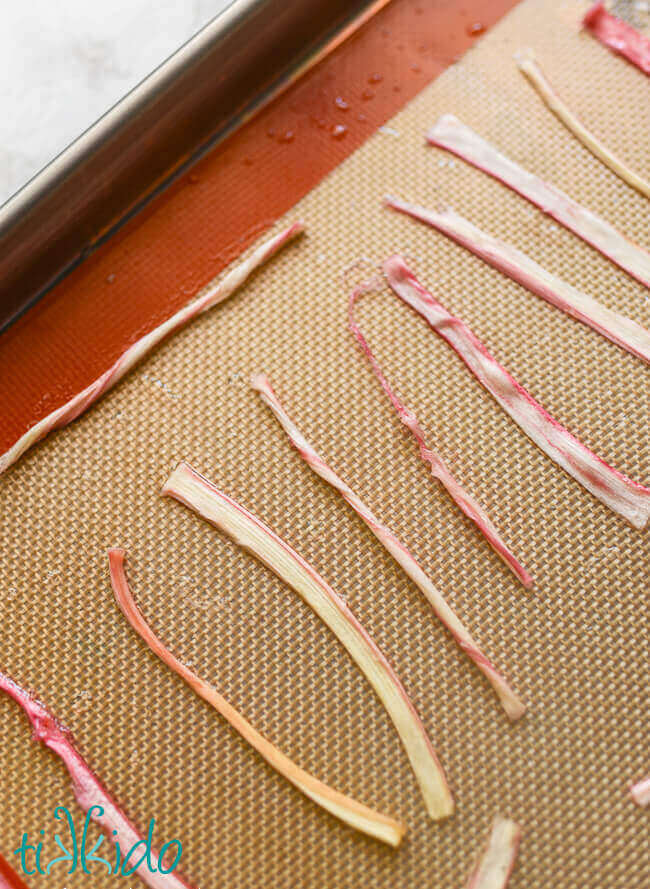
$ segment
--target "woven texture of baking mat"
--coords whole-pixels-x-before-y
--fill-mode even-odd
[[[392,251],[402,251],[442,302],[468,322],[496,355],[552,413],[606,459],[638,480],[649,482],[649,369],[432,231],[380,207],[385,191],[428,205],[446,203],[608,305],[649,325],[648,292],[566,231],[488,177],[424,143],[424,132],[442,112],[452,111],[505,151],[648,245],[648,204],[590,156],[548,111],[511,61],[514,50],[531,44],[556,87],[602,139],[641,173],[650,176],[648,80],[577,29],[583,6],[526,0],[302,201],[289,218],[305,218],[309,236],[282,252],[236,296],[163,346],[81,419],[33,450],[0,481],[0,607],[3,668],[39,694],[72,729],[82,752],[140,826],[156,816],[156,843],[181,838],[184,870],[203,888],[461,887],[497,811],[515,818],[525,830],[513,887],[639,889],[650,884],[649,814],[632,805],[626,784],[650,770],[647,728],[650,621],[648,535],[629,528],[537,450],[420,319],[384,290],[365,299],[359,313],[368,340],[452,469],[485,506],[509,544],[538,580],[528,595],[427,473],[346,329],[348,286]],[[162,483],[179,459],[186,460],[278,531],[340,591],[397,668],[430,733],[456,793],[457,815],[440,825],[429,821],[395,730],[364,679],[339,644],[294,592],[185,508],[158,495]],[[133,590],[146,617],[171,648],[216,686],[271,740],[313,774],[367,804],[406,820],[410,832],[397,852],[362,837],[325,814],[269,769],[218,716],[151,654],[118,613],[111,594],[105,552],[112,544],[126,547]],[[265,370],[299,426],[340,473],[407,544],[530,706],[522,722],[510,726],[486,683],[455,646],[419,593],[343,501],[304,465],[247,381],[258,370]],[[0,849],[8,858],[26,830],[34,842],[43,827],[47,860],[54,857],[55,805],[77,812],[63,768],[49,752],[31,743],[27,723],[13,702],[0,698]],[[29,877],[33,887],[109,887],[138,881],[54,870],[49,877]]]

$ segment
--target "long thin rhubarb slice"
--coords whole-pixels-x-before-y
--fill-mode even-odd
[[[469,879],[466,889],[505,889],[513,870],[521,838],[521,830],[515,822],[497,815],[494,820],[490,836],[487,845]]]
[[[0,458],[0,474],[7,470],[27,450],[54,430],[67,425],[78,417],[111,388],[148,353],[163,340],[186,325],[191,320],[227,299],[231,294],[245,283],[252,273],[290,241],[303,231],[303,223],[297,222],[262,243],[248,258],[232,268],[220,282],[211,287],[156,328],[138,340],[123,353],[111,367],[92,383],[66,403],[39,421],[15,442]]]
[[[124,568],[125,554],[122,549],[111,549],[108,554],[111,582],[116,600],[128,622],[150,648],[170,669],[176,673],[202,698],[217,710],[242,737],[277,771],[308,797],[336,817],[356,829],[396,847],[404,835],[405,827],[399,822],[378,813],[329,787],[302,769],[265,738],[212,686],[203,680],[171,653],[169,649],[160,641],[148,625],[137,607],[129,587]]]
[[[12,678],[0,672],[0,687],[22,707],[30,721],[33,731],[33,737],[41,742],[59,756],[70,775],[73,793],[78,804],[104,831],[111,842],[119,842],[122,852],[133,849],[136,843],[144,842],[143,836],[120,808],[77,750],[70,733],[37,699],[18,685]],[[192,889],[190,884],[173,872],[163,873],[159,870],[152,871],[144,859],[134,871],[152,889]],[[154,852],[151,857],[154,864],[159,860],[159,852]],[[129,860],[127,866],[133,866]]]
[[[185,463],[180,463],[163,486],[163,493],[175,498],[231,537],[239,545],[248,550],[295,590],[334,633],[364,674],[391,717],[404,746],[421,789],[429,815],[436,820],[453,815],[454,803],[445,775],[422,723],[401,682],[386,658],[356,618],[345,602],[308,563],[283,540],[256,517]]]
[[[622,56],[635,65],[646,74],[650,76],[650,40],[624,21],[614,16],[607,11],[603,2],[597,2],[588,10],[583,19],[583,26],[595,37],[613,52]]]
[[[632,785],[630,788],[630,792],[635,802],[640,806],[650,806],[650,775]]]
[[[631,480],[598,457],[552,417],[495,359],[464,322],[450,314],[417,280],[400,256],[394,256],[385,261],[384,268],[390,286],[401,299],[423,316],[430,325],[455,351],[478,380],[538,447],[595,496],[637,528],[643,528],[650,515],[650,489]]]
[[[385,200],[387,205],[433,227],[540,297],[596,331],[617,345],[650,364],[650,332],[634,321],[609,309],[545,269],[518,249],[489,235],[450,209],[438,211],[429,210],[388,196]]]
[[[429,467],[432,474],[443,486],[460,509],[475,525],[498,555],[526,588],[531,588],[534,582],[532,577],[507,546],[482,506],[465,490],[455,478],[440,455],[429,447],[423,431],[414,412],[404,404],[392,388],[355,319],[355,304],[365,292],[365,286],[354,289],[349,302],[349,327],[368,360],[375,375],[405,427],[411,432],[418,446],[421,458]]]
[[[576,202],[562,191],[523,169],[451,114],[444,114],[427,133],[429,143],[449,151],[490,175],[522,196],[592,246],[633,277],[646,286],[650,288],[650,254],[624,236],[602,218]]]
[[[519,68],[539,94],[548,107],[585,147],[624,181],[646,197],[650,197],[650,184],[630,168],[607,148],[600,140],[589,131],[555,91],[543,72],[531,49],[514,55]]]
[[[22,879],[11,867],[0,854],[0,889],[29,889]]]
[[[511,688],[506,680],[496,669],[480,649],[471,635],[406,547],[387,526],[382,523],[361,499],[334,471],[306,439],[283,408],[268,379],[263,375],[256,375],[251,383],[272,411],[300,455],[314,472],[336,489],[424,594],[438,617],[462,649],[488,679],[508,716],[514,720],[523,715],[525,706]]]

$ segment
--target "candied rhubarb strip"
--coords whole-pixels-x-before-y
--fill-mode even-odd
[[[650,332],[634,321],[609,309],[556,276],[551,274],[529,257],[514,247],[491,236],[478,228],[451,209],[433,211],[387,196],[384,201],[389,207],[430,225],[543,299],[599,333],[617,345],[644,361],[650,364]]]
[[[647,75],[650,75],[650,40],[624,21],[614,16],[607,11],[603,2],[597,2],[583,17],[582,24],[590,33],[613,52],[622,56],[635,65]]]
[[[399,255],[385,261],[384,268],[387,279],[397,296],[418,312],[429,324],[456,352],[476,378],[539,448],[602,502],[639,529],[644,527],[650,515],[650,489],[638,484],[604,462],[551,416],[495,359],[462,320],[453,316],[420,284]]]
[[[28,889],[27,885],[0,854],[0,889]]]
[[[108,553],[111,582],[116,600],[127,621],[149,647],[167,666],[184,680],[196,694],[212,706],[266,761],[274,769],[314,802],[345,823],[366,834],[394,846],[398,846],[405,832],[405,826],[399,822],[380,814],[331,788],[302,769],[265,738],[216,690],[175,657],[157,637],[148,625],[137,607],[129,587],[124,568],[125,554],[122,549],[111,549]]]
[[[111,388],[148,353],[163,340],[186,325],[191,320],[227,299],[234,291],[243,285],[253,272],[268,260],[286,244],[303,231],[303,224],[298,221],[264,242],[246,259],[230,270],[220,282],[210,287],[196,299],[178,311],[166,321],[130,346],[111,367],[81,392],[38,422],[14,443],[0,458],[0,474],[7,470],[27,450],[54,430],[64,426],[76,419],[107,391]]]
[[[363,285],[354,290],[349,300],[349,327],[369,362],[375,375],[398,415],[401,421],[412,434],[418,446],[421,458],[429,467],[432,474],[443,486],[452,499],[461,510],[476,526],[497,554],[525,587],[529,589],[533,586],[534,580],[525,568],[516,558],[507,546],[482,506],[464,489],[451,473],[441,456],[429,447],[422,429],[413,411],[405,405],[391,387],[380,365],[369,346],[355,318],[354,311],[356,303],[364,294],[365,289]]]
[[[498,816],[494,820],[490,836],[487,845],[469,879],[466,889],[505,889],[513,870],[521,839],[521,830],[515,822],[509,819]]]
[[[420,787],[429,815],[435,820],[450,816],[454,809],[453,799],[444,773],[422,723],[402,684],[387,659],[356,618],[345,602],[308,563],[284,541],[249,511],[220,491],[210,482],[185,463],[180,463],[163,487],[163,493],[175,498],[227,534],[240,546],[249,551],[297,592],[337,637],[364,674],[389,714],[401,739]]]
[[[632,785],[630,788],[630,792],[635,802],[640,806],[650,806],[650,775]]]
[[[615,155],[596,137],[589,131],[555,91],[542,71],[531,49],[515,54],[515,59],[520,70],[536,90],[545,103],[558,118],[588,150],[621,179],[646,197],[650,197],[650,184],[631,169]]]
[[[271,410],[287,434],[292,444],[311,469],[340,493],[343,498],[353,509],[426,597],[440,621],[448,629],[459,646],[487,678],[509,718],[515,720],[525,713],[525,706],[503,677],[480,649],[471,635],[406,547],[387,526],[382,523],[350,487],[332,469],[305,438],[284,409],[266,376],[257,374],[251,383]]]
[[[61,759],[69,774],[75,799],[82,810],[88,814],[100,826],[111,842],[119,841],[121,850],[132,849],[136,843],[144,842],[143,836],[120,808],[77,750],[70,732],[47,710],[45,706],[8,676],[0,672],[0,687],[22,707],[32,725],[33,737],[49,748]],[[134,870],[151,889],[192,889],[191,885],[173,872],[164,874],[158,870],[151,872],[145,860]],[[158,851],[152,853],[152,860],[159,860]]]
[[[427,139],[430,144],[449,151],[493,177],[529,201],[597,250],[645,286],[650,288],[650,254],[618,232],[615,228],[591,211],[581,206],[562,191],[523,169],[451,114],[444,114],[428,132]]]

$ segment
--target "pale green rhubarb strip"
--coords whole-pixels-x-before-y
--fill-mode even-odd
[[[494,820],[490,836],[487,845],[469,879],[466,889],[505,889],[514,867],[521,838],[521,831],[516,822],[498,815]]]
[[[496,148],[451,114],[444,114],[427,133],[427,139],[430,144],[448,151],[490,175],[529,201],[597,250],[645,286],[650,288],[650,254],[617,231],[613,226],[587,208],[583,207],[559,189],[527,171],[500,152]]]
[[[171,653],[153,632],[138,609],[128,584],[125,571],[125,552],[120,549],[111,549],[108,554],[111,581],[115,598],[127,621],[149,647],[167,666],[184,680],[196,694],[212,706],[266,761],[274,769],[314,802],[348,825],[368,835],[396,847],[400,843],[405,831],[404,825],[365,806],[331,788],[302,769],[258,732],[215,688],[203,680]]]
[[[451,209],[434,211],[391,197],[385,197],[385,203],[389,207],[427,224],[441,232],[529,290],[645,362],[650,364],[650,332],[634,321],[609,309],[545,269],[518,249],[487,234]]]
[[[307,562],[259,519],[225,494],[185,463],[180,463],[163,486],[163,493],[175,498],[227,534],[240,546],[249,551],[297,592],[336,636],[362,671],[389,714],[401,739],[420,787],[429,815],[436,820],[451,816],[454,810],[453,799],[444,773],[422,723],[403,686],[387,659],[356,618],[345,602]]]
[[[650,489],[628,478],[592,452],[547,412],[494,358],[483,344],[462,320],[451,315],[418,281],[400,256],[393,256],[384,262],[384,270],[389,284],[397,296],[414,309],[425,319],[436,333],[450,345],[477,379],[509,415],[542,451],[602,502],[637,528],[642,529],[650,516]]]
[[[492,686],[509,718],[515,720],[524,714],[526,708],[514,691],[481,650],[471,635],[408,549],[387,526],[382,523],[346,482],[341,479],[307,440],[284,409],[266,376],[256,374],[251,383],[271,410],[288,436],[290,441],[302,458],[313,471],[334,488],[353,509],[426,597],[440,621],[448,629],[459,646],[485,676]]]
[[[621,179],[646,197],[650,197],[650,184],[630,168],[607,148],[599,139],[590,132],[560,97],[549,82],[538,63],[532,50],[528,49],[518,52],[514,57],[519,68],[549,108],[567,128],[588,150]]]
[[[366,284],[354,289],[349,302],[349,328],[365,355],[375,375],[394,408],[400,420],[410,432],[417,443],[421,459],[429,468],[433,477],[439,481],[459,508],[475,525],[498,555],[526,588],[531,588],[534,582],[532,577],[507,546],[484,509],[460,484],[453,475],[440,455],[430,448],[415,413],[405,405],[390,385],[379,363],[364,336],[355,318],[355,308],[357,301],[366,293]]]
[[[19,704],[29,719],[33,732],[33,738],[41,742],[59,757],[69,774],[75,799],[82,810],[101,828],[112,843],[119,843],[121,849],[133,849],[136,845],[145,843],[144,838],[117,803],[78,751],[70,733],[49,711],[43,704],[4,673],[0,673],[0,688]],[[134,871],[150,889],[192,889],[191,885],[173,872],[164,873],[157,869],[152,871],[143,859]],[[155,850],[150,858],[159,862],[159,853]]]
[[[252,274],[286,244],[303,231],[303,223],[297,222],[262,243],[249,257],[232,268],[220,282],[210,287],[198,297],[173,315],[166,321],[131,345],[106,372],[67,402],[39,421],[15,442],[0,458],[0,475],[21,457],[23,453],[54,430],[67,425],[78,417],[129,372],[138,362],[164,339],[182,328],[191,320],[227,299],[233,292],[243,285]]]

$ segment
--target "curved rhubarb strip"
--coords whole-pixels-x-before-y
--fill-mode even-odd
[[[33,728],[33,737],[52,750],[62,761],[70,776],[74,795],[79,806],[100,826],[111,842],[119,841],[121,850],[132,849],[136,843],[144,842],[143,836],[120,808],[77,750],[70,733],[41,703],[6,674],[0,673],[0,687],[23,708]],[[191,885],[173,872],[164,874],[159,871],[150,871],[144,860],[134,871],[152,889],[192,889]],[[152,853],[152,860],[159,860],[158,851]]]
[[[411,433],[416,441],[421,458],[430,468],[432,474],[444,487],[452,499],[465,515],[473,522],[494,550],[525,587],[530,589],[535,581],[506,545],[484,509],[460,484],[452,474],[440,455],[428,446],[424,433],[413,411],[404,404],[391,387],[354,317],[355,304],[365,291],[362,285],[353,291],[349,304],[349,327],[368,360],[375,375],[402,422]]]
[[[399,845],[406,829],[403,824],[376,812],[331,788],[302,769],[265,738],[213,687],[203,680],[174,656],[156,636],[144,619],[136,605],[129,587],[124,568],[125,554],[122,549],[111,549],[108,553],[111,582],[116,600],[128,622],[155,654],[190,686],[196,694],[217,710],[227,721],[274,769],[308,797],[333,815],[354,828],[395,847]]]
[[[521,838],[521,831],[517,824],[509,819],[497,816],[494,820],[488,843],[483,853],[469,879],[466,889],[505,889],[513,870]]]
[[[525,706],[506,681],[480,649],[471,635],[406,547],[387,526],[383,524],[356,494],[331,468],[304,437],[282,406],[265,375],[256,375],[250,383],[260,394],[288,435],[291,442],[301,456],[313,471],[338,491],[402,568],[409,577],[420,589],[445,627],[449,630],[458,645],[477,666],[490,682],[509,718],[515,720],[525,713]]]
[[[529,257],[514,247],[487,234],[452,210],[433,211],[388,196],[384,202],[390,207],[425,223],[441,232],[546,301],[593,329],[617,345],[644,361],[650,364],[650,332],[634,321],[609,309],[556,276],[551,274]]]
[[[602,218],[580,205],[563,192],[520,167],[452,115],[445,113],[427,133],[427,140],[431,144],[449,151],[493,177],[529,201],[597,250],[645,286],[650,288],[650,254],[624,236]]]
[[[640,806],[650,806],[650,775],[632,785],[630,788],[630,792],[635,802]]]
[[[161,492],[177,499],[228,535],[239,545],[253,554],[297,592],[337,637],[364,674],[391,717],[404,746],[421,789],[429,815],[436,820],[453,815],[454,804],[444,773],[422,723],[404,688],[389,662],[356,618],[345,602],[306,561],[284,541],[249,511],[220,491],[210,482],[185,463],[181,463],[169,477]]]
[[[0,854],[0,889],[28,889],[26,884]]]
[[[549,108],[585,147],[620,178],[646,197],[650,197],[650,184],[626,165],[589,131],[555,91],[547,79],[536,60],[531,49],[515,54],[515,59],[520,70],[527,78]]]
[[[111,367],[81,392],[38,422],[14,443],[10,449],[0,456],[0,474],[7,470],[27,450],[54,430],[69,424],[112,387],[147,354],[164,339],[186,325],[189,321],[227,299],[235,290],[242,286],[252,273],[291,240],[303,231],[303,223],[297,222],[261,244],[248,258],[231,269],[222,280],[177,312],[166,321],[130,346]]]
[[[597,2],[584,16],[582,23],[587,30],[614,53],[619,54],[635,65],[646,74],[650,76],[650,40],[624,21],[615,17],[606,10],[603,2]]]
[[[420,284],[399,255],[385,260],[384,269],[390,286],[401,299],[423,316],[429,324],[456,352],[476,378],[538,447],[603,503],[626,519],[636,528],[643,528],[650,517],[650,489],[638,484],[604,462],[551,416],[494,358],[463,321],[453,316]]]

